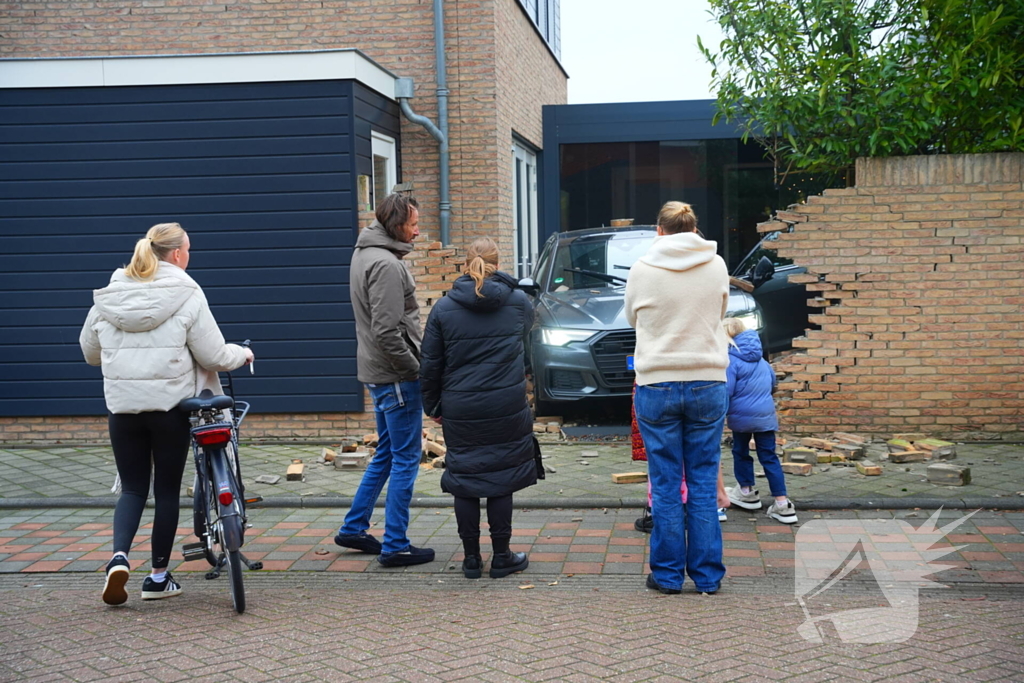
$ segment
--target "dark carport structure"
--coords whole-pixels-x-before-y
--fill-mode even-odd
[[[652,224],[662,203],[674,199],[693,204],[706,237],[719,242],[719,252],[732,268],[758,243],[756,224],[767,219],[771,211],[798,200],[800,187],[775,187],[772,166],[756,142],[744,143],[735,125],[722,122],[712,125],[715,108],[713,100],[651,102],[544,106],[544,134],[542,224],[548,236],[555,231],[599,227],[619,218],[633,218],[637,224]]]

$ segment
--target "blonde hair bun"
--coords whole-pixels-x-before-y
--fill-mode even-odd
[[[683,232],[697,232],[697,218],[690,204],[678,201],[670,201],[663,205],[658,215],[657,224],[665,234],[675,234]]]

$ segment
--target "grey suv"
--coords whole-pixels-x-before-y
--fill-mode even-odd
[[[626,396],[631,395],[634,378],[631,362],[635,346],[635,332],[626,321],[624,313],[624,295],[627,276],[632,265],[648,250],[656,235],[655,226],[632,226],[621,228],[599,228],[556,233],[545,244],[531,278],[522,279],[519,286],[533,296],[536,309],[535,324],[527,338],[527,351],[533,372],[538,415],[559,411],[556,404],[588,398]],[[764,325],[760,309],[752,295],[731,286],[728,315],[744,320],[748,327],[763,333]]]

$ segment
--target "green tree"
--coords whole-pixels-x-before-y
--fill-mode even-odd
[[[739,123],[746,137],[757,139],[775,164],[777,183],[796,171],[843,176],[857,157],[1013,151],[1024,151],[1024,0],[708,0],[725,37],[715,52],[701,42],[700,48],[713,67],[713,85],[717,90],[716,122],[721,117]]]

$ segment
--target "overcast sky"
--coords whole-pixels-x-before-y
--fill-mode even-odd
[[[569,104],[699,99],[713,98],[709,88],[711,69],[696,47],[698,34],[706,45],[717,46],[722,37],[719,29],[709,16],[707,0],[561,0],[562,63],[569,75],[568,100]]]

